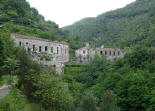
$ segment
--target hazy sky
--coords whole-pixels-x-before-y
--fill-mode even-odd
[[[26,0],[30,3],[31,7],[36,7],[34,8],[38,9],[39,13],[43,15],[44,16],[46,20],[51,20],[57,23],[60,27],[64,26],[69,25],[77,21],[86,17],[94,17],[105,12],[126,6],[128,4],[135,1],[136,0]]]

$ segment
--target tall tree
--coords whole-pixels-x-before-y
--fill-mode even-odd
[[[119,109],[117,105],[117,101],[116,96],[113,92],[114,91],[108,90],[107,89],[104,93],[103,97],[102,98],[101,107],[101,111],[119,111]]]

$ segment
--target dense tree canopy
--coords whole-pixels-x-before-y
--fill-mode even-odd
[[[135,2],[130,4],[123,8],[105,13],[104,13],[100,15],[95,18],[87,18],[77,22],[74,24],[70,26],[65,27],[62,29],[68,29],[71,33],[73,35],[79,39],[81,41],[90,42],[92,46],[99,46],[103,44],[105,45],[117,47],[120,46],[125,47],[123,46],[128,46],[137,44],[144,43],[148,45],[153,45],[155,41],[154,31],[155,23],[155,16],[154,12],[155,8],[154,3],[155,5],[155,0],[138,0]]]
[[[155,40],[154,35],[155,35],[154,26],[155,21],[154,12],[154,0],[138,0],[124,8],[101,15],[96,18],[88,18],[83,20],[84,23],[78,22],[75,28],[78,34],[81,34],[85,37],[81,39],[81,35],[74,38],[70,35],[69,31],[59,29],[55,23],[50,21],[45,21],[43,16],[41,16],[35,8],[30,8],[30,5],[24,0],[4,0],[0,2],[0,13],[3,17],[0,22],[5,26],[0,29],[0,86],[3,76],[11,75],[16,80],[12,85],[11,93],[5,98],[0,101],[0,110],[9,111],[64,111],[155,111],[155,49],[154,44]],[[54,67],[49,67],[43,66],[32,59],[32,57],[22,48],[16,46],[10,38],[10,33],[17,33],[26,35],[35,36],[51,40],[57,40],[59,41],[64,40],[70,44],[71,52],[72,57],[75,49],[82,46],[79,40],[93,41],[99,45],[103,43],[110,45],[122,46],[126,51],[124,58],[116,59],[112,61],[108,61],[105,56],[97,56],[90,63],[85,65],[72,63],[67,63],[61,76],[56,75]],[[27,108],[27,103],[29,106],[29,103],[33,103],[31,109]],[[90,40],[86,38],[90,36]]]

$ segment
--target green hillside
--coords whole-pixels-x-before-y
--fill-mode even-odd
[[[68,29],[71,33],[73,35],[79,39],[81,41],[89,42],[93,45],[98,46],[102,44],[104,44],[110,46],[116,46],[116,47],[124,45],[126,46],[133,45],[141,43],[148,45],[150,45],[154,44],[155,38],[154,34],[155,32],[155,0],[138,0],[135,2],[130,4],[123,8],[105,13],[104,13],[100,15],[95,18],[88,19],[84,19],[75,23],[75,24],[62,28],[64,29]]]
[[[44,17],[40,15],[36,9],[30,7],[29,3],[24,0],[0,0],[0,15],[2,15],[2,20],[0,17],[0,89],[4,84],[11,85],[10,92],[9,94],[0,100],[0,111],[155,111],[155,47],[148,47],[149,45],[153,46],[155,42],[155,25],[154,0],[139,0],[123,9],[106,13],[95,18],[88,18],[76,23],[81,33],[77,33],[82,35],[74,38],[70,35],[68,31],[60,29],[54,22],[44,20]],[[105,43],[106,45],[117,46],[123,46],[134,45],[131,47],[127,48],[125,56],[112,61],[108,61],[105,56],[97,56],[88,64],[83,64],[67,63],[64,67],[63,73],[59,77],[55,72],[55,68],[52,66],[44,66],[36,62],[23,48],[16,46],[10,38],[11,33],[21,34],[39,37],[52,40],[65,41],[69,43],[71,51],[72,53],[77,47],[81,46],[79,40],[89,41],[98,45]],[[87,36],[92,35],[94,36]]]
[[[0,3],[0,15],[2,16],[2,20],[1,18],[0,23],[4,25],[4,27],[3,29],[7,30],[9,34],[12,33],[22,34],[24,35],[40,37],[46,39],[53,40],[64,41],[68,42],[71,46],[72,49],[74,49],[78,48],[79,45],[78,41],[76,41],[71,37],[67,31],[62,31],[56,23],[51,21],[46,21],[43,16],[39,14],[38,10],[34,9],[36,8],[31,8],[29,3],[24,0],[1,0]]]

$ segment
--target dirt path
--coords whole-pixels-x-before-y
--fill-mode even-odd
[[[4,98],[10,91],[10,86],[8,85],[2,85],[4,86],[0,88],[0,99]]]

